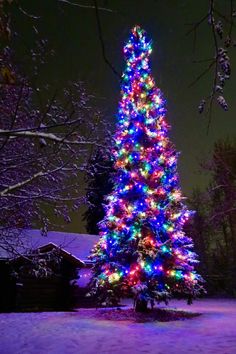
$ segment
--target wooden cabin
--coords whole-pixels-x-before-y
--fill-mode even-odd
[[[87,290],[87,286],[91,277],[91,263],[87,258],[93,245],[97,242],[99,237],[95,235],[77,234],[51,231],[44,237],[39,230],[28,230],[23,232],[20,239],[20,247],[14,248],[14,253],[0,248],[0,280],[1,284],[0,297],[0,311],[19,311],[66,310],[89,305],[89,301],[86,296]]]

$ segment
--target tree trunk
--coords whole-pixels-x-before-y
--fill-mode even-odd
[[[143,299],[139,299],[135,300],[135,312],[147,312],[147,301]]]

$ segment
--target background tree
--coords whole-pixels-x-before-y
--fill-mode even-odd
[[[104,218],[105,214],[104,204],[105,202],[104,197],[110,193],[112,189],[113,185],[112,174],[113,176],[113,162],[111,159],[110,152],[100,148],[92,155],[89,161],[89,165],[88,170],[86,175],[87,191],[87,197],[88,207],[86,211],[83,215],[83,220],[86,221],[86,229],[89,234],[98,234],[99,230],[98,223]]]
[[[234,293],[236,290],[235,274],[236,270],[236,224],[235,220],[236,214],[236,147],[235,142],[225,141],[220,141],[215,144],[212,160],[210,165],[210,169],[212,172],[212,182],[209,191],[212,204],[211,211],[210,220],[219,235],[220,232],[221,237],[218,244],[219,249],[216,255],[219,263],[218,270],[222,276],[224,276],[228,293],[229,292]]]
[[[60,98],[55,96],[47,98],[43,111],[37,103],[37,94],[26,77],[21,76],[12,62],[10,51],[6,48],[2,54],[0,71],[1,75],[0,109],[1,113],[0,138],[0,231],[2,247],[13,247],[12,240],[19,230],[31,227],[33,223],[39,222],[45,232],[50,221],[48,216],[50,209],[56,216],[62,216],[66,222],[70,221],[69,211],[78,209],[81,204],[85,202],[85,197],[82,179],[87,169],[88,161],[93,146],[102,146],[100,142],[105,130],[98,113],[91,105],[91,99],[84,89],[82,83],[73,83],[67,88],[63,90],[63,94]]]
[[[214,294],[223,295],[221,294],[235,295],[236,284],[235,283],[235,274],[236,270],[235,266],[236,252],[235,220],[236,202],[236,146],[234,141],[224,140],[226,141],[218,141],[215,145],[211,159],[203,164],[203,168],[211,174],[211,181],[206,191],[204,192],[195,191],[191,199],[190,205],[194,207],[197,212],[194,216],[192,223],[188,226],[189,230],[193,236],[197,250],[202,261],[200,268],[207,281],[206,286],[208,290],[209,294]]]
[[[132,31],[128,42],[124,48],[126,63],[121,90],[122,97],[119,106],[119,119],[115,136],[114,156],[115,160],[115,186],[113,191],[107,198],[106,216],[101,224],[101,237],[90,258],[95,262],[94,269],[94,276],[92,281],[93,291],[99,296],[101,301],[117,303],[119,298],[134,292],[136,301],[136,310],[146,310],[148,299],[153,304],[155,300],[166,300],[170,294],[177,293],[192,297],[200,290],[200,277],[194,270],[196,259],[195,254],[192,250],[192,240],[183,233],[183,226],[191,214],[182,202],[182,196],[178,181],[177,166],[177,154],[168,137],[169,127],[165,120],[165,102],[160,90],[156,87],[150,71],[149,58],[151,51],[151,43],[147,38],[146,34],[139,26],[135,26]]]
[[[206,281],[205,287],[206,287],[208,294],[212,293],[214,285],[212,283],[213,278],[216,274],[213,275],[213,269],[214,269],[211,251],[212,239],[214,236],[214,230],[213,226],[209,221],[210,205],[209,196],[205,193],[196,188],[193,192],[191,196],[188,201],[189,205],[195,212],[190,221],[185,227],[186,234],[191,234],[197,254],[199,254],[199,258],[200,262],[197,266],[197,269]]]

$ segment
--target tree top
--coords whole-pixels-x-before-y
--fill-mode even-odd
[[[135,25],[132,29],[131,32],[130,37],[127,43],[125,44],[124,49],[124,54],[128,62],[132,64],[139,61],[144,59],[145,57],[149,57],[152,51],[151,44],[152,46],[152,42],[148,37],[146,31],[142,29],[139,25]]]

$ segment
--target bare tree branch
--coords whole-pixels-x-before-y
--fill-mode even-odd
[[[97,4],[97,0],[94,0],[96,18],[97,24],[98,34],[101,45],[102,52],[103,58],[106,64],[108,65],[115,75],[119,77],[120,80],[122,78],[121,75],[115,68],[108,59],[106,55],[106,53],[104,41],[102,32],[102,28],[99,13],[99,9]]]
[[[62,143],[72,145],[95,145],[103,147],[102,146],[102,145],[97,143],[96,141],[82,140],[68,140],[63,137],[64,138],[61,138],[54,134],[50,133],[35,132],[27,131],[19,131],[21,132],[9,130],[4,130],[0,129],[0,135],[14,137],[28,137],[33,138],[31,137],[38,138],[44,138],[44,139],[53,141],[58,143]],[[68,134],[71,135],[71,133]]]
[[[217,0],[209,0],[209,9],[206,15],[203,16],[200,20],[193,24],[191,24],[192,28],[186,34],[194,33],[194,44],[195,42],[197,29],[207,21],[210,28],[214,51],[214,55],[212,59],[194,61],[198,63],[211,61],[209,65],[190,85],[190,87],[199,82],[202,77],[209,73],[210,69],[214,66],[213,76],[210,94],[204,97],[201,101],[198,108],[200,114],[201,113],[205,112],[208,118],[207,127],[207,133],[208,135],[212,119],[212,115],[213,103],[216,102],[224,111],[228,111],[228,105],[223,95],[225,83],[230,77],[231,71],[230,60],[227,47],[228,48],[233,46],[233,29],[235,26],[234,22],[235,12],[233,8],[233,0],[229,0],[229,14],[223,14],[216,8]]]
[[[25,10],[19,5],[18,7],[21,12],[26,16],[32,19],[36,20],[40,19],[40,16],[36,16],[32,14],[29,13]]]
[[[91,9],[95,9],[95,6],[88,5],[84,5],[77,3],[67,0],[59,0],[57,1],[68,5],[70,5],[75,6],[80,8]],[[99,12],[100,11],[111,12],[109,13],[114,12],[114,11],[108,8],[100,7],[98,7]]]

